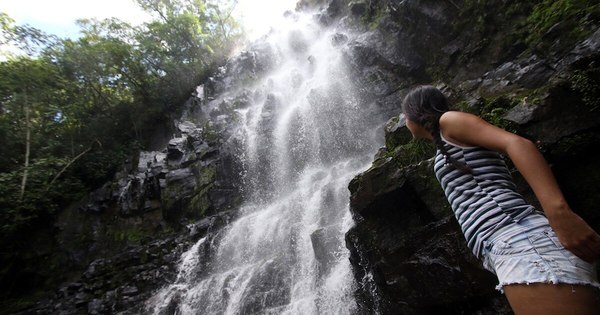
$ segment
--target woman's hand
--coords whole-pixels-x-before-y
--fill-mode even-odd
[[[588,262],[592,262],[600,257],[600,235],[597,233],[582,219],[578,215],[571,211],[562,211],[549,217],[550,224],[564,247],[580,258]]]

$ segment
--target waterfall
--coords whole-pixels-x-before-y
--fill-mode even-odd
[[[237,158],[242,162],[245,201],[235,219],[213,238],[203,238],[182,256],[177,279],[154,295],[146,304],[148,313],[160,314],[352,314],[357,306],[352,295],[355,287],[344,236],[353,223],[350,213],[348,184],[353,177],[367,167],[381,141],[380,124],[359,100],[346,64],[340,39],[345,37],[339,30],[322,28],[310,15],[292,15],[286,23],[261,40],[273,53],[273,68],[236,89],[250,92],[250,103],[232,111],[237,124],[232,136],[239,145]],[[220,103],[214,100],[203,109],[206,115],[214,107]]]

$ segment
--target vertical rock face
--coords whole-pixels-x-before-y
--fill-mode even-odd
[[[360,285],[357,298],[364,311],[376,311],[383,314],[412,313],[469,312],[477,310],[486,310],[491,313],[507,311],[506,307],[496,308],[504,302],[501,296],[494,292],[495,282],[494,276],[484,270],[467,247],[461,232],[432,173],[432,160],[426,160],[417,165],[399,169],[392,159],[381,163],[355,178],[350,185],[352,213],[357,224],[346,234],[346,242],[351,251],[351,260],[355,268],[355,276]]]
[[[479,31],[475,28],[469,34],[459,13],[468,6],[464,1],[379,1],[380,8],[385,8],[375,29],[361,35],[361,43],[351,43],[348,56],[357,74],[357,83],[385,113],[396,111],[385,126],[386,146],[379,151],[371,168],[353,179],[349,186],[351,193],[351,211],[356,224],[345,236],[359,289],[355,290],[360,313],[395,314],[512,314],[505,298],[493,289],[497,281],[470,252],[458,225],[433,173],[430,148],[422,151],[410,141],[399,107],[407,86],[418,83],[438,85],[460,109],[480,114],[483,118],[535,141],[550,163],[572,207],[596,229],[600,231],[600,214],[592,209],[599,198],[592,193],[598,178],[597,162],[592,160],[592,149],[600,144],[598,106],[587,95],[600,96],[597,63],[600,57],[597,51],[600,29],[574,45],[570,44],[540,53],[515,44],[508,47],[498,40],[502,36],[512,37],[511,29],[489,31],[494,25],[483,23],[487,38],[477,38]],[[538,204],[523,179],[515,169],[514,176],[520,190],[531,203]],[[388,72],[389,78],[379,80],[371,74]],[[363,12],[362,6],[352,6],[352,13]],[[391,83],[400,87],[395,91],[386,85]],[[474,47],[472,40],[479,41],[480,47]],[[580,80],[586,82],[585,88],[580,85]],[[444,71],[440,77],[435,71]]]
[[[80,205],[79,209],[69,209],[62,214],[57,223],[60,232],[57,237],[60,248],[68,258],[65,263],[71,268],[69,272],[75,281],[60,288],[51,299],[39,302],[35,307],[37,313],[69,313],[86,312],[90,314],[108,314],[134,308],[142,303],[158,288],[177,278],[177,265],[184,250],[202,237],[211,238],[232,218],[232,209],[236,207],[241,197],[239,162],[232,157],[236,146],[224,137],[231,125],[229,120],[218,126],[210,123],[201,115],[191,116],[189,108],[184,113],[180,122],[175,122],[176,133],[163,151],[141,152],[137,160],[117,175],[114,181],[91,193],[87,200]],[[193,98],[190,103],[204,101]],[[84,273],[78,275],[77,270],[82,268]]]
[[[240,187],[235,186],[238,181],[235,161],[230,156],[224,144],[225,140],[221,140],[208,124],[203,127],[201,121],[194,122],[184,116],[181,121],[175,124],[176,133],[163,151],[144,151],[110,182],[90,194],[89,198],[80,205],[78,211],[69,210],[65,212],[58,222],[60,229],[64,231],[65,239],[72,233],[83,234],[85,241],[79,245],[90,257],[118,253],[112,247],[120,248],[123,243],[136,243],[145,238],[151,239],[169,229],[178,230],[194,221],[229,210],[234,207],[240,194]],[[84,220],[83,228],[88,224],[89,232],[73,226],[77,220]],[[233,198],[223,198],[224,194]]]
[[[180,118],[174,122],[173,135],[160,151],[141,151],[137,157],[124,163],[124,167],[113,180],[92,193],[77,207],[63,211],[56,224],[59,231],[56,237],[60,251],[56,256],[64,258],[64,269],[70,269],[65,280],[76,279],[57,290],[51,299],[39,302],[35,308],[38,313],[68,313],[87,312],[91,314],[106,314],[139,307],[157,288],[177,279],[177,263],[185,249],[201,238],[212,240],[221,228],[230,221],[243,196],[239,139],[234,136],[237,127],[234,109],[244,108],[253,96],[243,89],[246,80],[267,70],[274,61],[267,48],[259,45],[234,59],[201,86],[185,105]]]

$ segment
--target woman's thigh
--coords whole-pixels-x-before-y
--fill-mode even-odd
[[[506,296],[512,308],[516,315],[557,314],[582,315],[595,315],[600,314],[600,295],[598,290],[592,286],[564,284],[554,284],[537,283],[533,284],[517,284],[505,285],[503,288]]]

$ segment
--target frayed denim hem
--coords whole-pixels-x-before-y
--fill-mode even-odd
[[[590,286],[600,291],[600,283],[591,281],[587,282],[588,281],[565,281],[547,280],[542,280],[528,281],[518,282],[500,283],[494,288],[504,295],[504,291],[503,287],[508,285],[525,284],[529,285],[536,284],[551,284],[556,285],[560,284],[573,285],[577,285]],[[575,292],[575,288],[572,288],[573,292]]]
[[[483,259],[484,267],[497,275],[500,284],[495,288],[504,294],[503,286],[514,284],[550,284],[585,285],[600,289],[600,284],[598,280],[596,264],[585,261],[563,247],[555,233],[551,228],[546,218],[532,216],[519,223],[509,226],[499,234],[489,238],[486,242]]]

